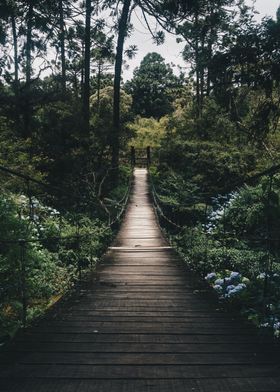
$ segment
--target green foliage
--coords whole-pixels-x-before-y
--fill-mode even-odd
[[[46,172],[51,180],[52,184],[59,184],[63,186],[67,179],[68,183],[71,177],[75,178],[76,173],[82,168],[84,151],[82,147],[82,143],[77,141],[82,137],[80,130],[80,109],[75,101],[69,102],[58,101],[56,102],[47,104],[38,110],[36,115],[37,131],[33,138],[36,145],[33,149],[37,156],[41,157],[40,167]],[[69,163],[74,160],[76,164],[69,167]]]
[[[25,281],[25,293],[28,306],[27,311],[27,318],[28,322],[43,311],[53,301],[71,287],[77,278],[79,269],[94,268],[95,264],[106,248],[112,236],[111,229],[98,220],[92,220],[84,216],[66,217],[61,217],[58,211],[42,204],[37,200],[33,198],[33,216],[29,215],[29,201],[24,195],[16,196],[9,194],[0,194],[0,219],[1,227],[0,250],[0,269],[1,287],[0,296],[1,302],[0,317],[1,321],[0,336],[6,333],[11,333],[20,323],[22,312],[22,293],[23,277]],[[24,239],[25,243],[19,243],[18,239]],[[25,265],[25,273],[21,270]],[[23,250],[23,260],[21,256]]]
[[[202,221],[205,217],[206,208],[204,203],[199,194],[199,190],[196,185],[197,184],[185,180],[184,176],[167,167],[165,169],[161,168],[158,172],[154,166],[150,170],[155,189],[157,193],[157,199],[160,204],[163,213],[179,226],[190,226]]]
[[[133,123],[128,124],[130,130],[133,132],[134,137],[129,141],[129,145],[133,146],[140,149],[146,148],[148,146],[155,148],[159,147],[162,140],[165,134],[165,131],[167,119],[163,117],[159,120],[152,118],[145,118],[137,116]]]
[[[217,142],[204,142],[198,140],[186,141],[179,137],[173,137],[172,140],[166,139],[163,144],[163,148],[160,153],[160,161],[163,164],[159,166],[161,172],[166,171],[166,166],[178,173],[187,181],[195,184],[201,194],[214,196],[218,193],[225,193],[234,188],[234,183],[236,185],[244,180],[248,174],[255,169],[257,158],[253,151],[245,146],[241,149],[231,144],[221,144]]]
[[[253,240],[257,238],[265,243],[267,236],[268,236],[276,240],[280,231],[280,205],[279,201],[280,195],[280,179],[279,175],[275,175],[271,182],[269,178],[265,178],[256,187],[248,186],[242,188],[227,208],[223,224],[226,225],[227,229],[235,234],[239,238],[245,237]]]
[[[109,191],[108,196],[110,198],[116,201],[118,201],[122,199],[127,190],[131,175],[132,175],[132,171],[131,167],[125,165],[121,165],[119,168],[118,179],[118,184],[114,188]]]
[[[114,91],[111,85],[101,89],[99,96],[97,92],[91,96],[90,100],[93,122],[97,115],[100,119],[107,120],[109,119],[112,120],[113,104],[113,97]],[[122,123],[126,122],[130,117],[131,106],[132,104],[132,99],[130,95],[123,91],[121,91],[121,107],[120,105],[121,119]]]
[[[172,241],[179,251],[190,268],[198,273],[202,277],[213,271],[223,271],[229,269],[234,271],[238,271],[251,278],[257,276],[260,272],[264,270],[267,257],[267,253],[263,250],[255,249],[248,247],[245,243],[239,242],[236,247],[224,243],[222,239],[215,239],[215,236],[212,237],[199,226],[192,228],[186,228],[179,234],[172,236]]]
[[[272,190],[267,179],[256,186],[242,188],[236,197],[230,201],[224,219],[216,217],[213,227],[207,226],[207,203],[218,194],[227,194],[250,175],[278,162],[280,147],[279,124],[279,70],[280,58],[279,9],[276,19],[267,18],[259,23],[255,22],[250,7],[246,6],[244,0],[182,1],[146,2],[142,10],[158,18],[161,25],[173,30],[186,45],[183,55],[191,67],[188,78],[174,76],[171,66],[157,53],[149,53],[121,92],[120,146],[125,152],[128,144],[140,148],[150,146],[157,149],[159,164],[153,173],[159,201],[165,214],[187,228],[173,239],[190,265],[202,274],[215,270],[226,278],[225,269],[237,270],[252,278],[267,267],[267,258],[275,265],[279,254],[280,189],[278,176],[274,177]],[[29,239],[31,243],[26,244],[28,307],[29,319],[72,285],[80,266],[86,267],[94,264],[111,237],[111,231],[104,222],[121,209],[118,203],[126,193],[129,170],[121,167],[118,186],[111,185],[116,173],[111,168],[113,137],[113,75],[109,74],[114,59],[114,37],[107,33],[105,20],[97,19],[91,29],[86,29],[81,17],[86,4],[68,0],[61,2],[18,1],[3,1],[0,6],[0,44],[3,55],[0,61],[0,165],[11,167],[50,184],[47,189],[25,183],[22,179],[0,173],[0,184],[3,191],[0,197],[1,240]],[[1,322],[15,325],[21,313],[19,248],[2,241],[0,248],[1,299],[2,303]],[[93,13],[116,6],[110,15],[122,39],[132,33],[133,26],[119,23],[116,2],[108,1],[93,4]],[[28,184],[33,194],[40,194],[42,202],[35,199],[34,216],[30,217],[27,198],[16,196],[26,190]],[[164,41],[164,33],[159,30],[152,35],[158,45]],[[90,126],[85,126],[88,106],[87,99],[90,92]],[[131,58],[138,48],[132,44],[124,53]],[[265,247],[267,235],[277,239],[270,246],[269,253]],[[85,60],[84,55],[91,42],[91,65]],[[255,292],[249,292],[258,299],[262,288],[258,281]],[[43,60],[39,70],[32,66],[37,57]],[[117,61],[117,81],[120,81],[122,63]],[[65,212],[62,216],[46,205],[52,205]],[[279,296],[279,283],[276,278],[274,291]],[[51,75],[42,80],[41,73],[51,71]],[[225,230],[231,232],[223,242],[221,238]],[[134,114],[145,116],[132,122]],[[120,43],[117,60],[121,58],[122,45]],[[140,3],[127,1],[128,11],[130,6]],[[90,68],[93,76],[89,82],[87,76]]]
[[[114,92],[113,87],[107,86],[94,94],[90,98],[91,117],[90,121],[91,127],[91,140],[92,148],[97,149],[97,151],[103,152],[110,144],[110,140],[112,136],[113,122],[113,98]],[[131,113],[132,97],[125,92],[121,90],[120,107],[120,114],[121,128],[120,141],[123,148],[130,135],[129,129],[124,125],[132,118]]]
[[[173,89],[177,89],[180,84],[180,79],[174,75],[171,66],[164,63],[164,59],[157,53],[150,53],[145,56],[140,65],[134,72],[134,75],[132,80],[126,83],[126,90],[132,95],[133,101],[133,109],[135,113],[144,117],[153,117],[158,119],[172,111]]]
[[[189,181],[185,181],[184,177],[180,173],[176,172],[169,168],[163,172],[154,170],[152,170],[153,180],[155,181],[156,189],[158,189],[160,193],[160,199],[164,202],[173,202],[174,205],[184,205],[193,204],[196,200],[198,189],[195,185]]]
[[[25,174],[31,176],[41,182],[44,178],[43,173],[39,170],[37,166],[42,159],[38,156],[30,157],[31,141],[30,139],[20,139],[13,130],[13,126],[6,116],[0,116],[0,165],[3,166],[12,168],[15,170],[20,170],[24,167]],[[0,172],[0,180],[1,188],[11,190],[17,191],[22,188],[22,180],[8,175],[1,171]]]
[[[213,286],[222,301],[226,301],[228,306],[233,306],[243,314],[258,327],[265,327],[276,336],[280,336],[280,313],[279,292],[280,288],[279,273],[280,269],[279,260],[280,249],[278,240],[280,215],[279,202],[280,187],[279,175],[274,175],[272,182],[269,177],[262,178],[259,184],[252,186],[246,186],[229,196],[229,201],[224,205],[213,206],[209,209],[207,219],[201,215],[197,220],[185,220],[185,227],[176,234],[166,225],[169,233],[171,242],[177,249],[189,268],[199,274],[202,278],[207,277],[207,281]],[[168,217],[176,219],[176,214],[170,210]],[[240,277],[235,282],[229,275]]]

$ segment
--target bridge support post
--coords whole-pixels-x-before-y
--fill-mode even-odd
[[[151,163],[151,150],[150,146],[147,146],[147,150],[146,148],[147,154],[147,167],[149,167]]]
[[[133,146],[131,146],[131,153],[130,151],[131,159],[131,166],[134,167],[136,162],[135,153],[135,147]]]

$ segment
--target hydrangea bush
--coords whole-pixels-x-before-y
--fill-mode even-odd
[[[30,200],[24,195],[0,194],[0,223],[1,227],[0,248],[0,337],[17,329],[20,324],[22,310],[21,295],[21,282],[20,247],[17,240],[24,239],[30,241],[25,245],[26,285],[26,292],[28,304],[27,320],[29,321],[43,311],[46,307],[72,286],[77,278],[78,269],[94,266],[98,258],[103,252],[111,238],[111,231],[105,224],[98,220],[92,220],[84,216],[79,218],[78,229],[73,217],[69,216],[64,217],[55,209],[45,205],[35,198],[32,198],[32,204],[30,209]],[[76,240],[77,230],[80,236],[80,241]]]
[[[212,207],[208,209],[207,219],[192,227],[186,227],[177,234],[171,234],[171,240],[189,267],[207,280],[217,293],[220,299],[230,306],[237,308],[251,321],[259,328],[266,329],[278,337],[280,333],[279,325],[280,315],[280,268],[279,257],[280,253],[279,242],[280,193],[280,175],[274,177],[273,192],[270,192],[270,205],[267,204],[269,188],[269,183],[266,178],[258,185],[254,187],[247,186],[225,196],[219,196],[212,200]],[[269,243],[269,250],[267,246],[267,235],[275,240]],[[267,219],[269,219],[269,230],[267,224]]]
[[[209,187],[205,187],[206,182],[199,177],[198,188],[194,187],[190,189],[194,177],[175,187],[174,183],[155,181],[157,192],[161,197],[167,195],[169,204],[172,199],[176,198],[171,210],[164,209],[165,215],[172,221],[179,224],[182,228],[171,226],[162,219],[161,222],[165,229],[171,243],[177,250],[188,267],[202,278],[207,280],[222,301],[233,309],[239,311],[258,327],[273,332],[276,337],[280,335],[279,325],[280,321],[280,242],[279,238],[280,228],[280,174],[276,174],[271,178],[265,175],[253,186],[246,185],[228,193],[209,192]],[[207,197],[207,206],[199,195],[202,188],[206,189]],[[187,203],[189,216],[184,216],[181,212],[182,206]],[[159,165],[160,172],[155,173],[160,178],[166,175]],[[178,180],[173,177],[173,181],[177,184]],[[227,175],[231,182],[232,177]],[[180,188],[183,183],[183,192]],[[228,188],[232,189],[233,183]],[[177,214],[181,217],[178,221]],[[214,198],[208,195],[216,195]],[[171,178],[168,171],[168,178]],[[185,166],[181,168],[185,171]]]
[[[243,276],[238,272],[228,270],[222,273],[211,272],[206,275],[205,279],[211,287],[215,290],[218,295],[219,299],[231,304],[238,304],[243,314],[259,328],[271,331],[276,338],[280,337],[280,275],[277,273],[271,273],[261,272],[252,279]]]
[[[208,274],[205,278],[207,282],[211,285],[218,294],[220,299],[226,299],[230,300],[242,297],[247,291],[248,287],[251,283],[249,279],[243,276],[238,272],[228,270],[223,273],[215,273],[213,272]]]

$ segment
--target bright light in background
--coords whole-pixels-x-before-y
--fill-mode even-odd
[[[168,63],[181,66],[181,67],[186,68],[186,64],[183,60],[181,54],[184,47],[184,43],[178,44],[176,41],[176,36],[165,32],[165,44],[158,46],[154,43],[150,33],[147,28],[143,17],[139,9],[133,13],[132,22],[134,29],[130,39],[125,43],[129,45],[133,44],[137,46],[138,50],[136,56],[131,60],[127,61],[129,68],[124,70],[123,75],[124,80],[128,80],[132,78],[133,74],[133,70],[138,66],[145,55],[150,52],[156,52],[160,54],[166,61]],[[155,23],[152,17],[147,17],[148,21],[153,29],[155,27]],[[163,30],[160,26],[158,30]],[[175,67],[174,70],[175,73]]]
[[[278,0],[256,0],[255,3],[255,7],[257,11],[259,11],[260,14],[256,16],[257,20],[260,20],[262,17],[267,16],[271,16],[275,18],[278,7],[280,7],[280,1]],[[251,1],[247,1],[248,5],[249,4],[253,3]]]
[[[176,37],[170,34],[166,33],[166,39],[164,44],[160,46],[154,44],[150,34],[146,27],[140,11],[138,10],[133,17],[132,22],[134,26],[134,30],[130,39],[126,42],[127,46],[132,44],[137,45],[138,49],[137,55],[131,60],[127,61],[129,68],[124,70],[123,75],[124,80],[128,80],[132,78],[135,67],[138,67],[141,61],[146,54],[150,52],[156,52],[162,55],[166,62],[180,66],[184,69],[186,69],[186,64],[183,60],[181,54],[184,47],[184,43],[178,44],[176,41]],[[280,5],[280,0],[255,0],[255,9],[260,13],[256,15],[256,19],[259,21],[266,16],[270,16],[275,17],[277,9]],[[253,1],[247,0],[247,5],[252,5]],[[151,24],[154,25],[151,18],[148,19],[151,20]],[[176,68],[174,68],[175,73]]]

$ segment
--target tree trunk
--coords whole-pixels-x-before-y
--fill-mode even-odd
[[[84,58],[85,54],[84,47],[84,41],[82,41],[81,48],[81,56],[82,60],[81,69],[80,83],[81,97],[82,101],[84,98]]]
[[[14,15],[13,14],[11,18],[12,30],[13,39],[14,59],[14,74],[15,72],[14,79],[14,89],[16,97],[18,96],[19,80],[19,70],[18,51],[17,31],[16,26],[16,19]]]
[[[91,0],[86,0],[86,12],[85,35],[85,41],[84,64],[84,77],[83,100],[83,104],[84,124],[84,128],[85,134],[89,134],[89,110],[90,88],[90,61],[91,39]]]
[[[209,4],[210,12],[209,10],[210,16],[210,20],[211,24],[209,36],[207,46],[207,58],[208,56],[207,63],[207,71],[206,90],[206,94],[207,98],[210,94],[211,88],[211,70],[210,68],[212,60],[213,54],[214,35],[214,31],[213,22],[212,18],[213,18],[214,9],[212,4]]]
[[[31,66],[31,62],[32,42],[32,28],[33,20],[32,22],[33,16],[33,6],[32,2],[30,2],[28,10],[27,19],[27,28],[26,47],[26,83],[28,88],[30,86],[31,78],[32,67]]]
[[[31,61],[32,61],[31,55],[32,51],[32,40],[33,14],[33,5],[32,0],[29,4],[27,15],[27,24],[26,47],[26,69],[25,73],[26,79],[25,94],[24,101],[25,99],[24,122],[24,136],[27,138],[31,136],[30,125],[31,110],[30,95],[30,89],[32,69]]]
[[[207,98],[210,94],[211,88],[211,71],[210,66],[212,61],[213,53],[213,48],[212,31],[209,39],[207,51],[208,52],[207,69],[207,79],[206,84],[207,82],[206,92],[206,94]]]
[[[199,118],[201,113],[200,110],[201,105],[200,98],[200,67],[199,48],[199,40],[198,36],[196,36],[195,41],[195,61],[196,73],[195,71],[196,77],[196,114],[197,118]],[[198,23],[198,16],[196,12],[195,19],[195,27],[197,27]]]
[[[98,114],[100,110],[100,96],[101,80],[101,59],[99,59],[98,66],[97,84],[97,100]]]
[[[200,113],[201,115],[203,111],[204,95],[204,83],[205,77],[204,73],[204,69],[202,66],[200,77],[201,78],[200,85]]]
[[[201,115],[203,111],[204,95],[205,76],[205,66],[204,51],[205,45],[204,38],[203,38],[201,43],[201,47],[202,59],[200,59],[200,115]]]
[[[198,67],[198,65],[196,65],[196,107],[196,114],[198,119],[200,116],[200,105],[200,75]]]
[[[78,100],[79,96],[79,79],[76,71],[74,71],[73,83],[74,93],[76,100]]]
[[[65,28],[64,17],[63,4],[63,0],[59,0],[59,16],[60,36],[59,34],[60,41],[61,61],[61,86],[63,95],[65,95],[66,91],[66,68],[65,47]]]
[[[119,164],[119,145],[120,123],[120,93],[121,77],[123,57],[123,53],[124,43],[127,31],[127,26],[129,15],[131,0],[124,0],[124,3],[120,20],[119,25],[118,37],[116,55],[115,65],[114,88],[114,93],[113,116],[113,132],[111,140],[112,156],[112,167],[117,169]]]

